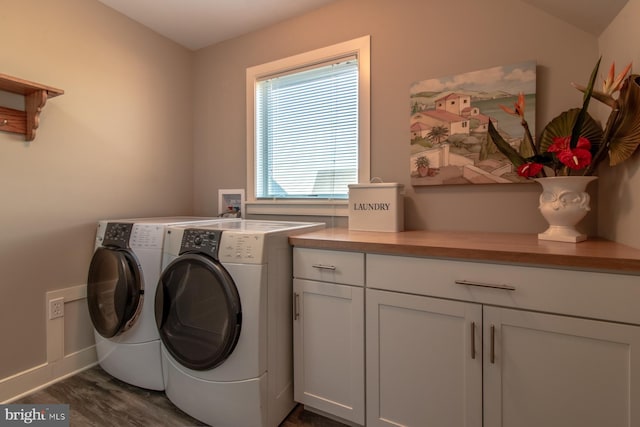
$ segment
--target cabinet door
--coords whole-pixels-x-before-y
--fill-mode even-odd
[[[640,327],[613,323],[494,307],[484,307],[484,333],[485,337],[484,376],[485,427],[565,427],[569,426],[592,427],[627,427],[640,425]]]
[[[482,425],[482,306],[476,304],[375,290],[366,290],[367,426],[392,426],[436,427],[451,426],[478,427]]]
[[[348,286],[306,280],[294,279],[294,396],[296,401],[361,425],[364,425],[364,288]]]

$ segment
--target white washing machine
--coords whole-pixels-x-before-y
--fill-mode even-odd
[[[161,339],[165,394],[175,405],[191,416],[215,427],[277,427],[293,408],[292,319],[292,252],[287,236],[323,228],[325,224],[267,221],[234,220],[213,225],[168,227],[166,233],[164,266],[156,292],[156,317]]]
[[[89,312],[94,328],[98,361],[104,370],[124,382],[148,389],[163,390],[164,384],[162,375],[159,336],[155,323],[153,301],[162,265],[162,253],[165,229],[169,225],[192,223],[204,224],[222,220],[215,218],[175,217],[164,217],[98,221],[95,249],[89,268],[87,284],[87,297]]]

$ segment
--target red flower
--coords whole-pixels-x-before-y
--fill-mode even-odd
[[[575,149],[570,149],[570,137],[554,137],[553,142],[546,151],[556,153],[557,158],[566,166],[572,169],[581,169],[587,166],[591,163],[592,156],[590,151],[591,145],[588,139],[580,136]]]
[[[533,177],[537,175],[542,170],[543,166],[542,164],[530,162],[531,163],[525,163],[519,166],[517,170],[518,175],[524,177]]]
[[[575,170],[581,169],[587,166],[591,163],[592,156],[590,151],[577,148],[573,150],[565,150],[557,154],[558,159],[565,165],[570,168]]]
[[[569,147],[571,136],[564,137],[553,137],[553,144],[551,144],[547,150],[549,152],[560,152],[564,150],[567,150],[571,147]],[[579,137],[576,147],[577,149],[581,149],[590,150],[591,145],[588,139],[584,137]]]

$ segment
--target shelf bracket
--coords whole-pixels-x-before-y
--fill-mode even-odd
[[[47,101],[47,92],[44,90],[38,90],[25,96],[26,125],[25,140],[27,141],[31,141],[35,139],[36,131],[39,125],[40,114]]]

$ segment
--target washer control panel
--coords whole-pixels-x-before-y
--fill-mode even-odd
[[[134,249],[149,249],[158,250],[162,249],[164,234],[164,226],[157,224],[135,224],[133,227],[130,240],[130,246]]]
[[[223,231],[217,230],[209,230],[203,229],[189,228],[184,230],[179,254],[181,255],[187,252],[195,252],[207,254],[217,260],[220,237]]]
[[[125,248],[129,247],[129,241],[133,227],[133,223],[107,223],[102,243],[104,247],[105,246],[112,246],[120,248]]]
[[[219,258],[220,262],[231,262],[249,264],[263,264],[263,253],[265,234],[263,233],[241,232],[233,231],[223,233],[220,245]]]

